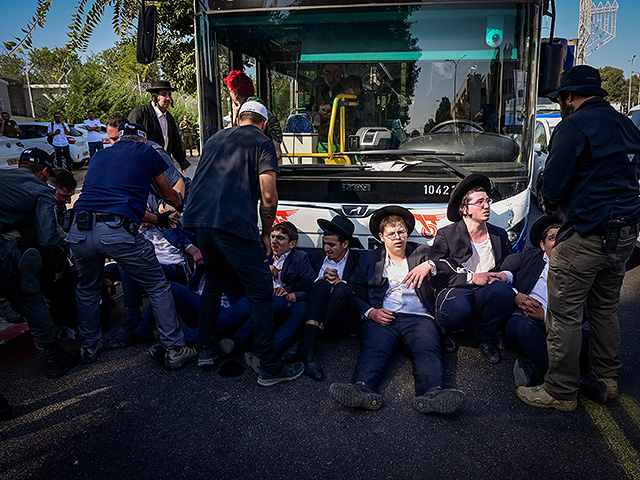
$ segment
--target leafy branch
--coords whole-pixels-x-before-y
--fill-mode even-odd
[[[23,54],[27,51],[32,49],[32,36],[36,28],[44,28],[46,17],[50,9],[53,0],[38,0],[37,3],[36,9],[33,16],[25,28],[20,29],[24,34],[22,38],[14,36],[15,41],[11,41],[3,42],[5,49],[8,50],[9,55]]]

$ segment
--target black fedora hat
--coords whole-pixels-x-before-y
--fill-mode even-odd
[[[561,76],[560,84],[560,88],[548,94],[547,97],[557,103],[560,92],[564,91],[573,92],[587,96],[595,96],[604,97],[608,95],[607,91],[601,87],[601,78],[598,70],[588,65],[578,65],[564,71]]]
[[[540,248],[540,242],[542,239],[542,235],[545,229],[554,224],[561,225],[562,222],[555,213],[554,215],[544,215],[537,219],[532,226],[529,235],[530,242],[533,247]]]
[[[174,91],[177,89],[173,87],[172,87],[169,81],[163,80],[159,80],[161,81],[156,81],[151,83],[151,84],[146,90],[147,92],[152,93],[157,93],[162,90]]]
[[[353,234],[355,227],[353,223],[347,218],[341,215],[336,215],[329,221],[325,219],[318,219],[317,223],[323,231],[327,231],[327,230],[342,234],[349,238],[349,247],[360,248],[364,248],[358,238],[353,236]]]
[[[451,194],[447,210],[447,217],[450,221],[455,222],[462,220],[462,217],[458,211],[462,202],[462,200],[468,191],[475,187],[481,187],[489,196],[491,192],[491,181],[484,173],[472,173],[460,181]]]
[[[408,235],[411,235],[414,229],[416,220],[412,213],[407,209],[401,206],[386,206],[377,210],[370,218],[369,227],[370,231],[376,240],[379,240],[380,228],[380,224],[383,219],[389,216],[394,215],[400,216],[406,223],[408,231]]]

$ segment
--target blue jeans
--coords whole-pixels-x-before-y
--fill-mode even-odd
[[[381,380],[388,361],[393,352],[399,345],[413,363],[413,369],[416,396],[422,395],[432,388],[437,387],[444,387],[445,383],[440,341],[441,333],[435,322],[429,317],[396,313],[395,318],[389,325],[385,326],[368,319],[361,330],[361,338],[362,346],[352,378],[350,383],[365,382],[370,388],[375,389]]]
[[[261,362],[261,368],[266,373],[279,373],[282,367],[274,337],[275,327],[272,296],[273,292],[272,276],[268,266],[266,254],[258,241],[246,239],[218,229],[200,227],[196,229],[197,239],[205,264],[205,284],[199,317],[199,336],[197,344],[199,349],[214,349],[222,294],[227,280],[226,267],[227,263],[233,268],[244,287],[246,296],[250,309],[254,348]]]
[[[103,145],[102,141],[98,141],[100,142],[88,142],[89,149],[90,155],[91,159],[97,150],[101,150],[103,149]]]
[[[463,329],[470,325],[474,324],[476,338],[479,343],[494,343],[498,333],[507,320],[511,316],[513,303],[516,295],[511,286],[503,282],[495,282],[483,287],[446,288],[439,293],[436,300],[436,322],[444,331],[449,330]]]

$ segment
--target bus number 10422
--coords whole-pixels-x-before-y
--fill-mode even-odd
[[[424,195],[436,195],[449,196],[452,186],[444,184],[424,184]]]

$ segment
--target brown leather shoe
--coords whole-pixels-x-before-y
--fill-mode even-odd
[[[560,411],[572,411],[576,410],[578,404],[577,400],[571,401],[565,401],[559,400],[553,397],[544,390],[543,385],[531,387],[518,387],[516,391],[518,398],[528,405],[541,408],[553,408]]]

